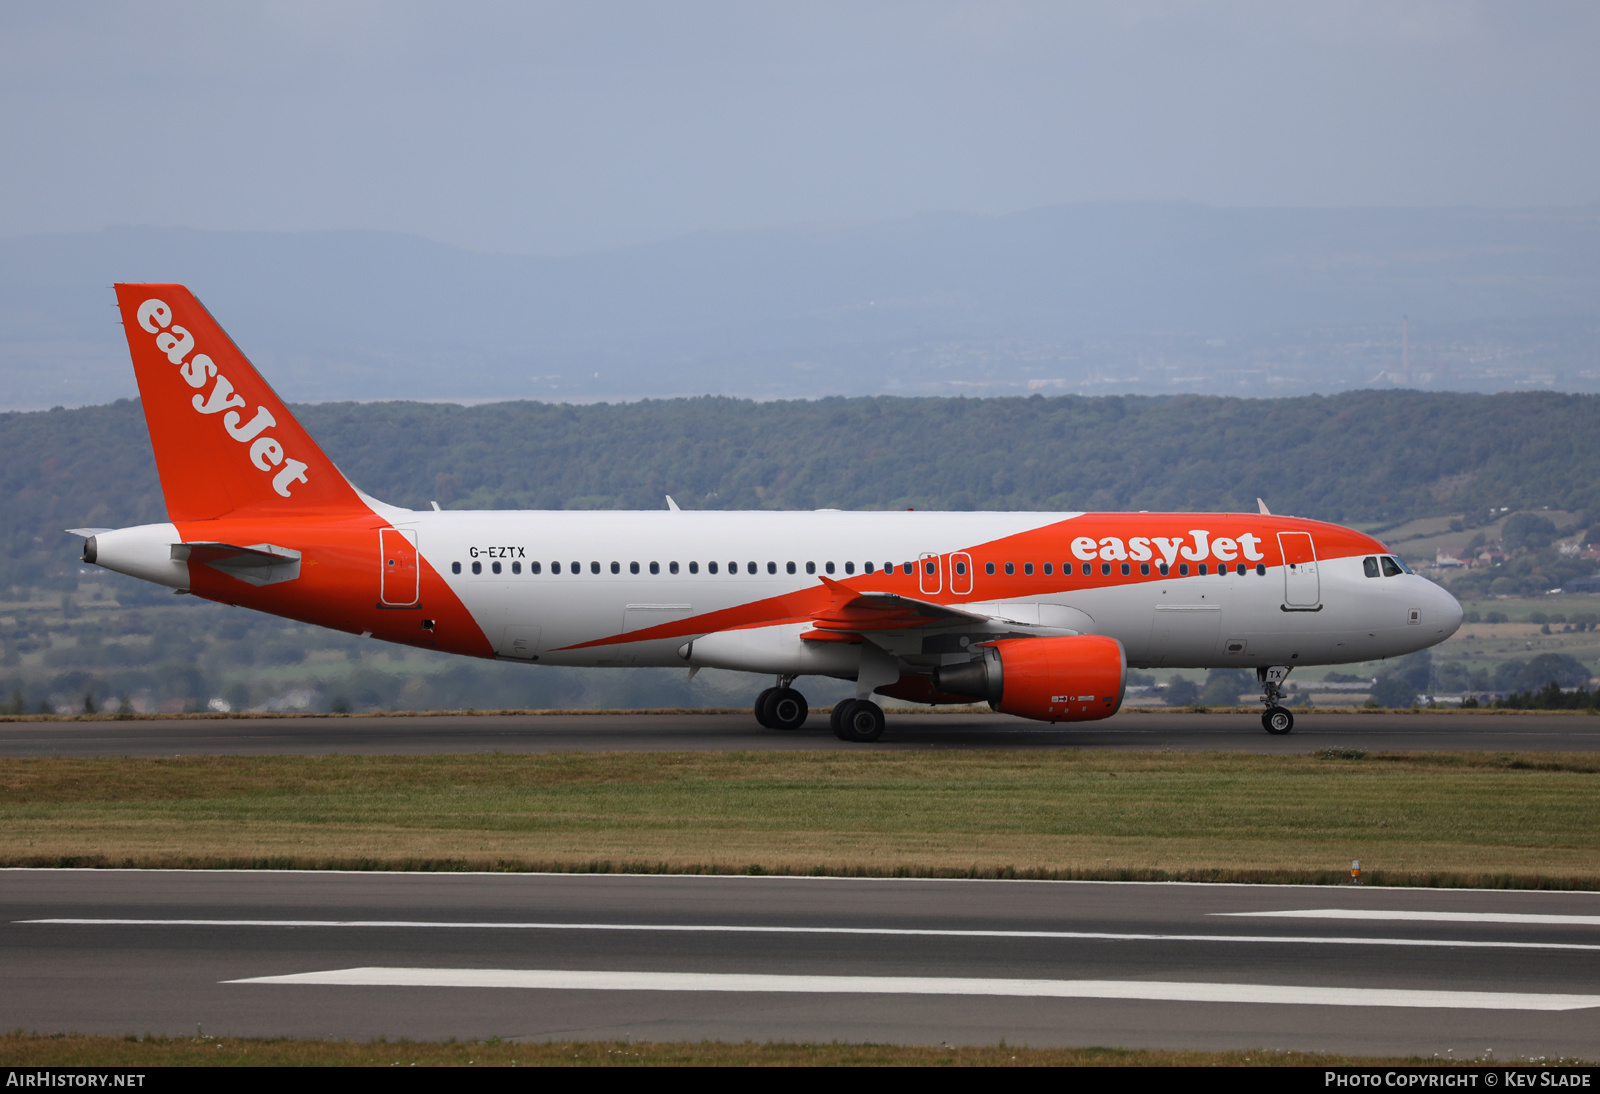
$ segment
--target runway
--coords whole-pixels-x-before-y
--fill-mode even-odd
[[[814,715],[801,730],[786,733],[761,729],[748,714],[636,714],[470,715],[298,718],[253,718],[0,723],[0,757],[315,754],[397,754],[590,751],[862,749],[1048,749],[1211,750],[1298,754],[1331,747],[1379,750],[1600,751],[1600,717],[1558,714],[1302,713],[1292,734],[1278,738],[1263,732],[1257,713],[1129,712],[1099,722],[1055,727],[1002,715],[891,712],[883,739],[873,744],[846,744],[830,734],[824,715]]]
[[[1600,1014],[1600,894],[1208,885],[683,876],[0,870],[0,960],[6,970],[0,1025],[38,1032],[327,1037],[813,1041],[1281,1049],[1376,1054],[1594,1057]]]

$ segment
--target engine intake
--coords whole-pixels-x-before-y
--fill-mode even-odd
[[[1126,659],[1120,641],[1104,636],[1084,635],[1000,640],[983,645],[983,659],[937,668],[932,679],[934,689],[985,701],[1000,712],[1048,722],[1100,720],[1116,713],[1123,700],[1126,683]]]

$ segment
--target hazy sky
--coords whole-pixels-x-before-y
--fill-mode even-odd
[[[481,250],[568,253],[671,237],[687,231],[901,216],[934,209],[997,213],[1083,199],[1182,199],[1221,205],[1549,205],[1600,201],[1600,4],[1434,0],[1374,2],[859,3],[374,3],[339,0],[252,4],[10,2],[0,13],[0,236],[129,224],[280,230],[362,228],[401,230]]]

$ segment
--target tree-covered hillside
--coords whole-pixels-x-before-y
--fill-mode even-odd
[[[520,402],[467,407],[416,403],[324,404],[297,408],[307,427],[358,486],[387,501],[419,508],[436,499],[446,508],[658,508],[668,492],[685,508],[855,508],[1253,510],[1260,496],[1276,511],[1344,522],[1384,522],[1430,513],[1547,506],[1575,511],[1600,507],[1600,397],[1549,393],[1494,395],[1406,392],[1356,393],[1263,401],[1199,396],[983,399],[844,398],[760,403],[718,397],[587,406]],[[3,545],[9,583],[26,585],[66,575],[76,546],[60,529],[88,525],[117,526],[162,519],[163,509],[140,406],[121,400],[109,406],[0,415],[0,488],[5,498]]]

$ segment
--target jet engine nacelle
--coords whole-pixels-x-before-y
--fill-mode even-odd
[[[979,647],[985,653],[981,659],[937,668],[932,679],[934,689],[987,701],[1000,712],[1048,722],[1097,720],[1112,716],[1121,707],[1126,685],[1126,659],[1121,643],[1109,637],[1093,635],[998,640]]]

